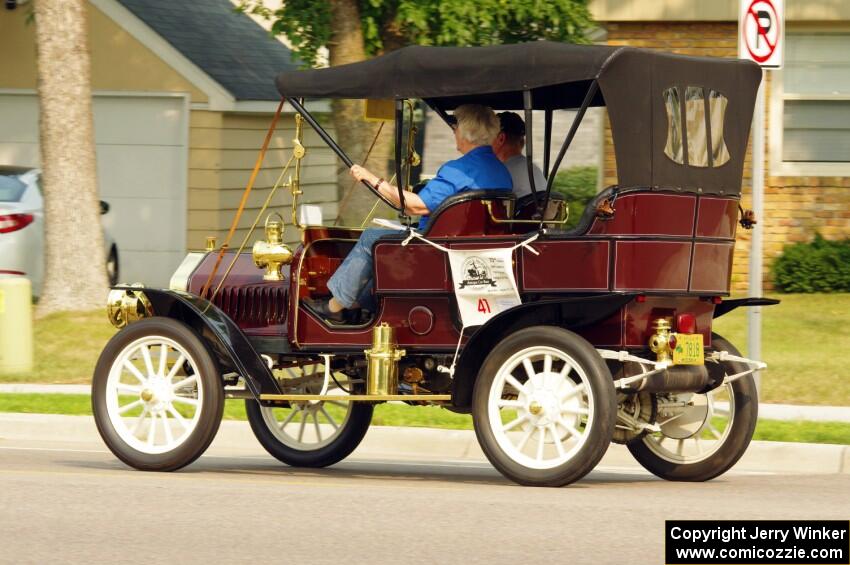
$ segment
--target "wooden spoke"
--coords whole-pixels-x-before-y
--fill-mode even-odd
[[[157,374],[163,377],[166,373],[169,346],[165,343],[162,343],[160,347],[159,366]]]
[[[559,456],[564,458],[565,454],[565,450],[557,432],[556,427],[554,423],[550,423],[548,428],[552,436]]]
[[[530,359],[526,357],[522,362],[524,368],[527,375],[529,381],[533,380],[533,379],[536,374],[532,363]]]
[[[517,447],[520,452],[522,452],[533,433],[536,428],[532,426],[529,426],[525,433],[522,437]]]
[[[144,403],[141,399],[137,399],[137,400],[121,407],[118,411],[119,414],[124,414],[129,411],[135,408],[144,404]]]
[[[505,377],[505,381],[513,387],[519,392],[527,393],[527,390],[525,386],[517,380],[514,376],[509,374]]]
[[[527,421],[529,417],[528,414],[523,414],[525,415],[520,416],[502,427],[503,431],[509,431],[514,428],[526,421]]]
[[[143,385],[147,383],[147,379],[143,376],[136,366],[128,359],[123,362],[124,369],[125,368]]]

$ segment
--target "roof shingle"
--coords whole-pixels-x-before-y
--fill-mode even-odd
[[[297,68],[288,49],[248,16],[234,11],[234,5],[228,0],[117,0],[125,7],[201,69],[224,87],[238,100],[278,100],[280,96],[273,81],[279,72]]]

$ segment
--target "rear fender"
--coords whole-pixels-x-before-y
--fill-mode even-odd
[[[713,317],[717,318],[739,307],[762,306],[768,306],[778,304],[781,302],[776,299],[761,297],[751,297],[749,298],[745,298],[728,300],[724,300],[719,304],[715,306]]]
[[[492,349],[504,336],[526,327],[537,325],[552,325],[574,330],[604,320],[635,298],[636,294],[608,294],[608,295],[559,299],[525,303],[499,314],[475,331],[464,346],[456,365],[452,397],[455,408],[468,408],[471,403],[473,387],[479,369]]]
[[[227,370],[235,372],[244,378],[248,388],[257,399],[260,394],[280,394],[277,384],[268,367],[240,329],[224,312],[208,301],[196,295],[180,291],[132,287],[114,287],[120,290],[142,291],[151,304],[154,315],[180,320],[198,332],[216,356],[221,366]]]

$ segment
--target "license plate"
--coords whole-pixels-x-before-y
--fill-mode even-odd
[[[676,338],[676,346],[673,351],[673,365],[704,365],[703,337],[702,334],[675,334]]]

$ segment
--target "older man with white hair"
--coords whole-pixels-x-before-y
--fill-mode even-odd
[[[405,213],[420,216],[419,230],[425,230],[430,215],[447,197],[464,191],[478,189],[512,190],[512,180],[509,171],[496,156],[491,145],[500,131],[500,122],[494,112],[486,106],[468,104],[457,107],[452,118],[457,150],[463,155],[459,158],[445,163],[419,193],[405,193]],[[371,293],[373,264],[372,249],[374,244],[380,237],[395,232],[387,229],[371,228],[363,232],[355,246],[328,282],[332,297],[328,302],[310,301],[309,306],[328,321],[340,322],[344,320],[343,310],[357,306],[372,307]],[[399,206],[398,188],[359,165],[353,165],[350,171],[352,176],[359,181],[367,181],[389,200]]]

